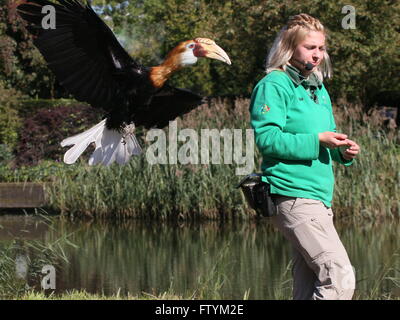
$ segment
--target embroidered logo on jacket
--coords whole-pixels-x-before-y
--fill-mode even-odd
[[[265,105],[261,107],[261,113],[264,114],[268,112],[269,110],[270,112],[270,107],[268,107],[265,103]]]

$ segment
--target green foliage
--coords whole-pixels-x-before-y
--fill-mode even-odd
[[[362,0],[355,0],[350,3],[356,9],[356,29],[342,29],[342,19],[346,16],[341,12],[344,5],[350,4],[343,0],[333,2],[326,0],[283,1],[279,0],[228,0],[224,1],[210,0],[167,0],[163,1],[155,0],[124,1],[120,0],[94,0],[90,2],[116,34],[118,38],[132,56],[142,63],[149,66],[159,64],[169,51],[181,41],[197,37],[208,37],[214,39],[230,56],[233,64],[229,66],[217,61],[201,59],[196,66],[182,70],[171,78],[171,83],[179,87],[185,87],[207,95],[249,95],[256,82],[264,76],[264,64],[266,55],[277,33],[287,21],[289,16],[304,12],[319,18],[329,31],[328,49],[333,61],[334,77],[326,83],[333,98],[346,98],[350,101],[366,101],[380,91],[400,91],[400,81],[393,81],[397,76],[400,62],[397,45],[400,41],[399,26],[393,21],[400,21],[400,2],[393,0],[374,0],[366,2]],[[0,79],[7,80],[7,86],[11,86],[31,96],[52,97],[62,92],[56,88],[55,81],[37,50],[33,48],[32,42],[24,29],[20,20],[4,5],[0,11],[0,53],[3,58],[0,62]],[[0,0],[0,3],[5,4],[7,0]]]
[[[40,284],[43,277],[42,270],[43,266],[50,264],[56,268],[56,271],[61,271],[61,263],[68,264],[69,260],[65,255],[65,247],[71,247],[76,248],[76,245],[69,241],[69,234],[65,234],[49,243],[44,244],[40,241],[34,240],[29,241],[22,238],[13,239],[9,244],[3,241],[0,245],[0,299],[17,299],[27,294],[35,289],[40,289]],[[22,263],[23,269],[17,273],[17,265],[21,266]],[[40,223],[51,225],[45,221]],[[47,217],[43,216],[44,219]]]
[[[361,0],[355,0],[350,4],[356,8],[356,29],[343,30],[341,26],[341,20],[345,15],[340,13],[340,8],[349,3],[345,1],[322,1],[323,5],[310,7],[310,13],[320,18],[330,31],[330,39],[328,43],[328,49],[333,61],[334,75],[332,80],[328,81],[328,87],[334,99],[345,98],[349,101],[358,101],[367,102],[378,92],[391,90],[400,91],[400,82],[392,80],[397,79],[400,62],[400,58],[398,54],[398,44],[400,40],[399,25],[393,22],[400,20],[400,5],[399,1],[375,0],[366,2]]]
[[[34,181],[53,182],[50,186],[49,207],[55,211],[76,217],[117,218],[123,219],[130,217],[161,219],[218,219],[225,220],[238,217],[244,219],[254,216],[254,212],[248,208],[239,190],[234,187],[241,179],[235,172],[236,167],[243,167],[236,164],[202,164],[167,164],[151,165],[144,154],[134,158],[125,166],[114,164],[108,167],[100,166],[89,166],[83,158],[75,166],[53,161],[41,161],[37,167],[23,167],[13,170],[0,166],[0,180],[9,182],[26,181]],[[392,174],[398,172],[400,133],[392,129],[383,129],[378,111],[367,116],[359,106],[341,104],[335,106],[336,121],[339,131],[347,134],[361,145],[361,153],[352,166],[348,167],[336,165],[335,170],[336,185],[333,202],[334,212],[339,218],[351,216],[370,220],[383,217],[395,218],[400,216],[400,174]],[[248,99],[238,99],[232,104],[215,99],[210,107],[205,105],[186,115],[178,123],[179,130],[186,128],[196,129],[199,135],[201,129],[248,128],[249,118],[248,107],[249,103]],[[255,171],[258,171],[261,158],[259,153],[255,153]],[[43,151],[48,147],[43,141],[52,141],[44,139],[41,143]],[[146,152],[149,141],[141,144]],[[179,150],[184,142],[177,144]],[[221,152],[224,144],[221,138]]]
[[[76,105],[77,101],[73,99],[22,99],[18,101],[18,105],[16,106],[19,116],[24,119],[34,115],[36,113],[41,109],[51,109],[63,106],[69,106]]]
[[[11,150],[9,146],[5,144],[0,144],[0,170],[1,172],[2,168],[6,168],[5,166],[9,163],[10,163],[13,158],[13,155]]]
[[[54,96],[55,78],[46,65],[44,60],[38,50],[34,47],[33,42],[31,37],[25,29],[21,18],[16,14],[15,7],[15,1],[11,0],[0,0],[0,81],[4,82],[6,88],[14,88],[25,95],[33,97],[39,96],[43,98],[48,98]]]
[[[19,96],[17,91],[13,89],[4,89],[0,80],[0,145],[2,144],[6,145],[10,148],[12,148],[16,145],[18,137],[18,131],[21,125],[20,120],[18,113],[16,109],[18,105],[18,98]]]
[[[356,29],[342,29],[342,19],[346,16],[340,12],[344,6],[349,4],[345,1],[326,1],[307,0],[299,2],[272,0],[255,0],[251,1],[231,0],[226,1],[206,0],[194,1],[168,0],[161,2],[156,0],[130,2],[127,6],[117,8],[116,1],[107,1],[114,10],[104,11],[115,32],[124,38],[124,43],[131,54],[145,64],[152,65],[159,63],[166,54],[180,41],[200,36],[212,38],[228,52],[233,64],[229,67],[216,61],[202,60],[194,67],[181,71],[172,77],[171,83],[177,86],[190,88],[208,95],[249,95],[256,82],[264,76],[264,66],[266,54],[278,32],[287,21],[289,16],[304,12],[319,18],[329,31],[328,49],[333,62],[334,72],[333,79],[326,81],[333,98],[345,98],[350,101],[364,102],[380,91],[395,91],[400,89],[399,81],[392,81],[397,75],[400,61],[396,44],[400,42],[399,26],[392,22],[400,20],[400,4],[395,1],[379,0],[369,1],[355,0],[351,4],[356,9]]]
[[[75,167],[66,165],[62,162],[58,162],[51,160],[44,160],[33,166],[22,166],[12,169],[8,166],[0,162],[0,182],[50,182],[55,181],[59,179],[60,172],[65,172],[72,176],[74,175],[76,170]]]

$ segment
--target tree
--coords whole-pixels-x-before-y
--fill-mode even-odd
[[[33,97],[38,96],[45,98],[51,97],[54,92],[54,77],[46,65],[44,60],[38,51],[34,46],[31,38],[27,31],[23,28],[23,23],[20,18],[16,15],[15,9],[16,1],[0,0],[0,79],[6,88],[13,88],[27,96]]]
[[[188,68],[174,75],[170,80],[172,85],[188,88],[206,95],[250,95],[256,82],[264,76],[265,58],[277,33],[285,24],[290,16],[303,12],[319,18],[329,31],[328,48],[333,62],[334,77],[326,82],[333,99],[345,98],[351,101],[365,102],[380,91],[399,91],[400,81],[393,81],[398,78],[399,66],[398,44],[400,40],[399,25],[394,22],[400,21],[400,3],[395,0],[355,0],[351,2],[356,12],[356,29],[342,29],[342,9],[347,1],[313,0],[294,1],[290,0],[228,0],[224,1],[210,0],[141,0],[133,1],[111,0],[92,0],[92,5],[114,31],[117,37],[132,56],[144,65],[150,66],[159,64],[169,51],[181,41],[201,36],[214,39],[231,57],[233,65],[229,66],[205,59],[199,61],[195,68]],[[8,87],[14,87],[31,96],[50,97],[63,94],[56,86],[54,78],[49,71],[22,26],[21,21],[2,7],[0,14],[0,32],[5,35],[0,37],[0,53],[3,58],[0,62],[0,79],[4,80]],[[7,0],[0,0],[1,4]]]

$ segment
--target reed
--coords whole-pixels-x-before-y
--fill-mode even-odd
[[[347,134],[360,145],[362,149],[360,155],[352,166],[347,168],[339,165],[335,165],[335,172],[336,182],[333,202],[336,213],[342,217],[352,216],[361,219],[400,218],[400,199],[399,195],[400,177],[399,165],[400,161],[400,130],[385,128],[378,109],[372,109],[367,115],[360,106],[350,107],[344,104],[335,108],[338,120],[338,130]]]
[[[123,167],[116,164],[109,167],[89,166],[83,160],[72,166],[56,163],[45,162],[43,166],[30,169],[26,168],[12,171],[0,170],[0,177],[6,181],[52,181],[49,191],[49,209],[67,216],[77,218],[105,218],[122,219],[129,218],[191,220],[212,219],[216,220],[245,219],[254,218],[255,214],[247,205],[240,191],[235,188],[241,177],[235,174],[236,164],[223,164],[223,156],[220,164],[149,164],[144,155],[133,159]],[[361,106],[341,102],[334,106],[338,131],[348,134],[350,138],[358,142],[362,149],[361,154],[352,166],[347,168],[335,164],[336,181],[333,205],[337,217],[341,218],[352,217],[358,219],[398,218],[400,214],[400,205],[399,190],[400,174],[398,167],[400,156],[400,135],[398,130],[385,128],[377,109],[365,114]],[[234,129],[249,129],[249,99],[239,99],[233,100],[215,99],[178,120],[178,129],[191,128],[200,133],[205,128],[221,130],[225,128]],[[255,150],[255,171],[259,171],[261,159],[260,154]],[[145,152],[150,143],[142,140]],[[221,152],[224,145],[221,138]],[[165,131],[168,138],[168,127]]]
[[[4,242],[0,243],[0,299],[17,299],[31,292],[40,290],[41,284],[41,279],[43,278],[42,269],[44,265],[51,265],[59,272],[61,265],[68,265],[69,261],[65,251],[66,247],[76,247],[68,238],[70,234],[64,234],[53,241],[45,243],[38,240],[26,240],[22,238],[16,238],[9,242]],[[51,227],[46,216],[41,215],[44,223]]]

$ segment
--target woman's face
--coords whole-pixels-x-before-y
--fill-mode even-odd
[[[315,31],[311,31],[305,38],[296,48],[291,60],[290,59],[290,63],[300,70],[303,75],[308,76],[322,61],[324,57],[325,47],[325,35],[321,32]],[[310,62],[313,66],[312,70],[305,70],[305,64]]]

